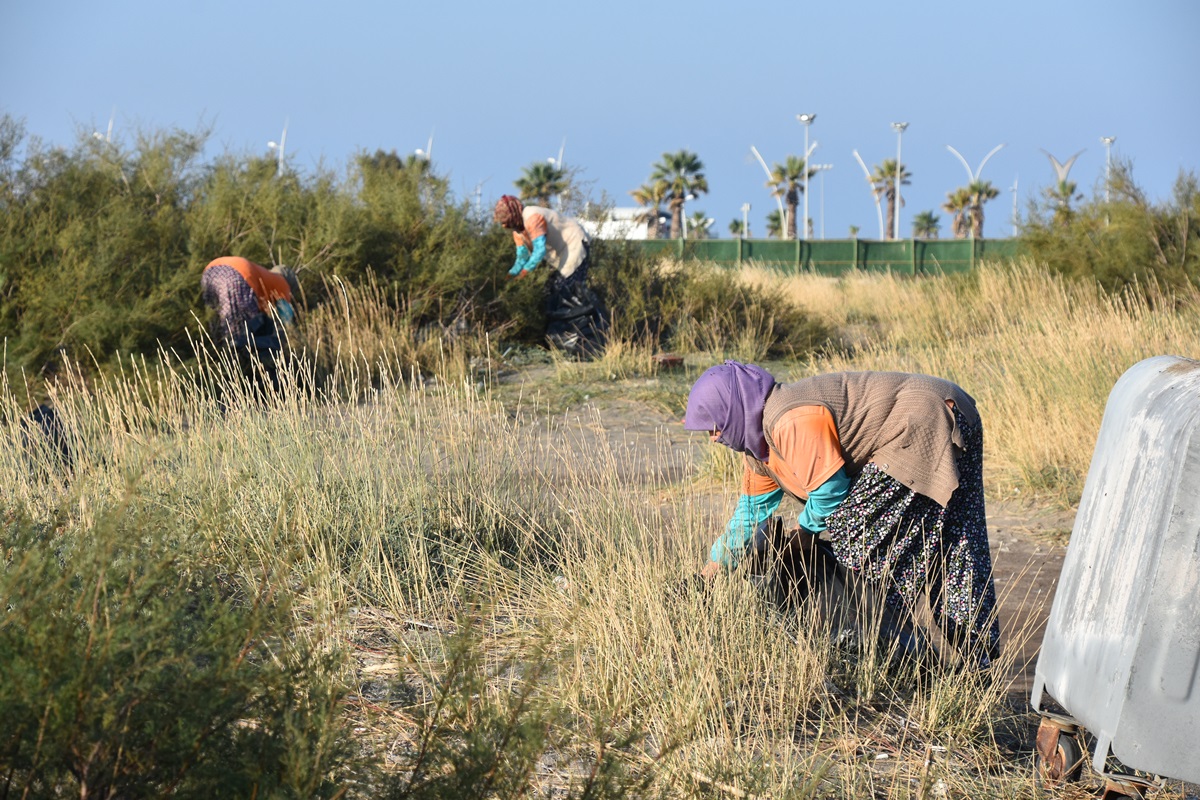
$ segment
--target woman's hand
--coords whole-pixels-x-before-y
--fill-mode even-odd
[[[712,581],[721,570],[721,565],[717,562],[709,561],[698,574],[707,581]]]

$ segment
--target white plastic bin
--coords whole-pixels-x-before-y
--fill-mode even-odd
[[[1119,379],[1109,396],[1039,656],[1032,693],[1032,707],[1041,712],[1046,692],[1096,738],[1092,766],[1102,774],[1110,749],[1127,767],[1190,782],[1200,782],[1200,434],[1200,362],[1162,355],[1137,363]]]

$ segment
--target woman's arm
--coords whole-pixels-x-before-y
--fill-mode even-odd
[[[843,466],[818,487],[810,492],[804,508],[798,518],[799,525],[811,533],[820,533],[826,529],[826,519],[848,496],[851,483]]]
[[[515,277],[527,269],[527,265],[529,258],[530,249],[523,245],[519,245],[516,249],[516,259],[514,264],[509,271],[509,275]]]
[[[546,236],[542,235],[534,239],[532,243],[532,251],[522,271],[532,271],[541,263],[544,258],[546,250]]]
[[[712,546],[710,550],[711,563],[733,570],[744,556],[747,547],[760,523],[770,517],[778,507],[783,497],[783,491],[777,487],[773,490],[762,494],[741,494],[725,532]]]

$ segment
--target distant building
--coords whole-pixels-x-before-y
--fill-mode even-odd
[[[632,207],[630,208],[612,208],[607,210],[600,220],[592,219],[586,212],[580,222],[592,238],[611,240],[644,240],[649,238],[649,223],[643,217],[647,209],[641,207]],[[658,238],[666,238],[670,225],[670,216],[660,210],[659,221]]]

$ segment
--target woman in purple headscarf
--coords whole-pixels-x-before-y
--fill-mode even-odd
[[[927,588],[934,615],[948,639],[970,663],[986,666],[998,653],[999,633],[986,523],[982,476],[983,428],[972,398],[951,381],[923,375],[882,372],[831,373],[781,385],[759,366],[729,361],[706,371],[692,386],[684,426],[744,454],[745,467],[740,498],[725,532],[712,547],[702,575],[709,579],[741,562],[756,529],[776,511],[785,493],[805,504],[798,519],[802,534],[827,538],[839,563],[873,583],[885,582],[887,605],[907,616]]]

